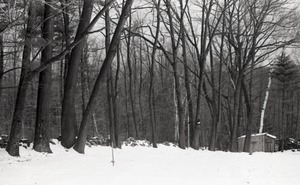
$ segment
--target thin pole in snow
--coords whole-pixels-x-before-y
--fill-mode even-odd
[[[113,142],[111,142],[112,156],[112,162],[111,160],[113,167],[115,163],[114,155]]]

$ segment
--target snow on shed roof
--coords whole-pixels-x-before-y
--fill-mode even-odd
[[[258,134],[253,134],[251,135],[252,137],[261,136],[265,135],[274,139],[276,139],[276,136],[266,133],[256,133]],[[247,136],[243,135],[238,138],[243,138]]]

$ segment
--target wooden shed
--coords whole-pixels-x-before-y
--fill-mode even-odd
[[[250,151],[253,152],[261,151],[262,152],[274,152],[276,151],[275,144],[276,136],[266,133],[262,133],[260,134],[252,134],[251,136],[251,140]],[[245,138],[245,135],[244,135],[238,138],[238,148],[241,153],[243,150]]]

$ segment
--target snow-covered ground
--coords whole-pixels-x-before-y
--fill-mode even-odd
[[[244,153],[214,152],[204,151],[196,151],[192,149],[182,150],[172,146],[159,145],[159,149],[154,149],[150,147],[135,147],[125,146],[121,149],[114,150],[116,163],[113,167],[111,162],[112,152],[111,148],[98,146],[86,147],[86,154],[82,155],[77,153],[73,149],[67,150],[58,145],[51,145],[54,154],[43,154],[35,152],[30,149],[21,148],[21,158],[10,157],[3,149],[0,149],[0,185],[193,185],[283,185],[300,185],[300,152],[254,153],[251,155]]]

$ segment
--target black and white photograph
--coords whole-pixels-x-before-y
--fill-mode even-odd
[[[212,185],[300,185],[300,0],[0,0],[0,185]]]

